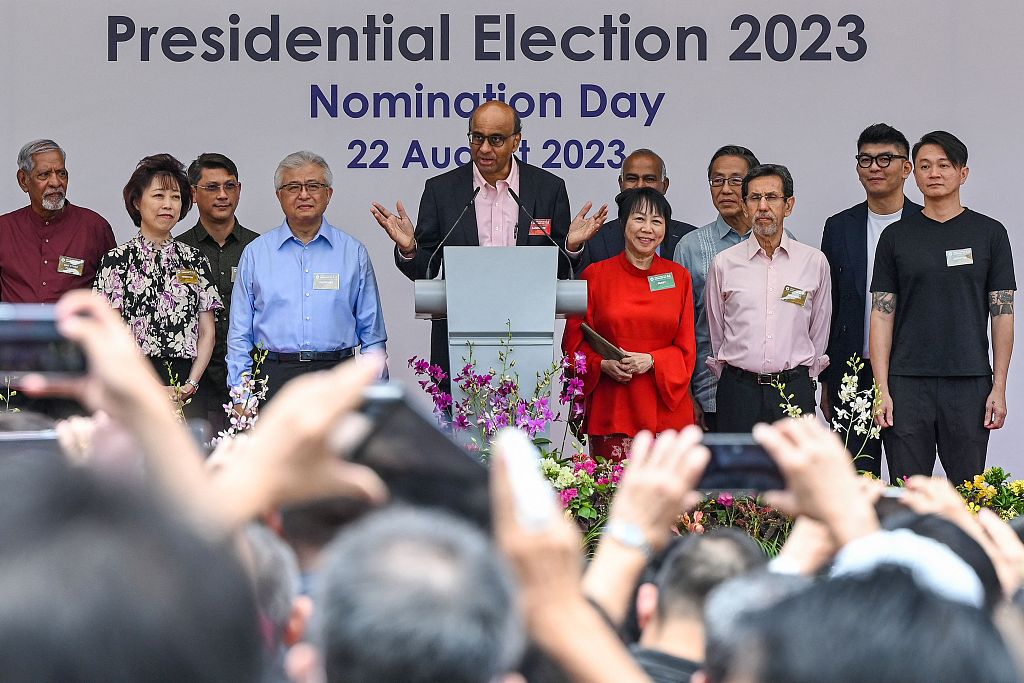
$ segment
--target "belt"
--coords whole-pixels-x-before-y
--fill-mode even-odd
[[[354,349],[343,349],[341,350],[323,352],[311,351],[302,351],[294,353],[285,353],[269,351],[266,356],[267,360],[282,362],[291,362],[298,361],[302,362],[319,361],[340,361],[354,356]]]
[[[809,368],[802,365],[795,368],[774,373],[756,373],[744,370],[734,366],[726,365],[724,369],[739,378],[761,385],[770,385],[776,382],[785,383],[795,378],[804,377],[808,376]]]

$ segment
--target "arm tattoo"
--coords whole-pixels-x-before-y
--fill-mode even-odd
[[[1013,315],[1014,311],[1014,290],[1002,290],[989,292],[989,306],[990,314],[993,318],[1002,315]]]
[[[890,315],[894,313],[896,306],[896,294],[887,292],[872,292],[872,310],[878,311]]]

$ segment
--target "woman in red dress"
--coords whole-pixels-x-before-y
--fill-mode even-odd
[[[618,256],[592,264],[580,276],[589,283],[587,316],[568,320],[563,341],[564,353],[583,352],[588,369],[584,377],[584,430],[588,435],[592,454],[619,460],[627,454],[632,437],[644,429],[656,434],[669,429],[677,430],[694,422],[689,387],[695,361],[694,310],[690,273],[683,267],[658,255],[672,211],[664,195],[648,187],[624,191],[616,198],[620,223],[624,226],[625,251]],[[585,338],[580,324],[584,323],[626,353],[620,361],[602,358]]]

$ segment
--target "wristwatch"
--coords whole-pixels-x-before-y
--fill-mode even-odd
[[[191,379],[187,379],[184,383],[192,386],[194,391],[197,391],[199,387],[199,382]]]
[[[653,549],[641,528],[635,524],[629,522],[615,521],[609,521],[605,528],[604,533],[626,547],[638,550],[642,552],[647,561],[653,556]]]

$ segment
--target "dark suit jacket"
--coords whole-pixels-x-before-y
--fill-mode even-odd
[[[472,162],[427,180],[420,202],[416,228],[417,252],[415,258],[407,261],[401,258],[396,245],[394,254],[396,265],[411,280],[427,278],[427,265],[446,232],[451,228],[470,199],[474,190]],[[517,159],[519,175],[519,196],[522,203],[537,220],[551,219],[551,238],[564,249],[571,218],[568,197],[564,181],[553,174]],[[480,246],[475,210],[472,205],[465,213],[452,233],[444,243],[445,246]],[[447,321],[439,320],[432,323],[431,338],[431,360],[448,370],[447,333]],[[529,234],[530,218],[521,209],[519,213],[517,246],[550,246],[551,242],[544,236]],[[573,265],[566,257],[560,255],[558,273],[559,278],[568,277]],[[431,275],[436,275],[442,265],[444,247],[430,265]]]
[[[618,255],[625,250],[625,241],[624,230],[617,218],[604,224],[598,232],[585,244],[583,253],[576,267],[577,276],[589,265]],[[682,236],[696,229],[696,227],[687,223],[671,219],[664,239],[659,248],[659,255],[670,260],[673,258],[675,247]]]
[[[868,211],[866,201],[827,218],[824,228],[821,248],[829,263],[831,271],[833,304],[829,341],[826,352],[830,359],[830,364],[819,378],[830,385],[831,391],[847,371],[846,361],[855,354],[862,356],[865,331],[865,316],[867,281],[867,227]],[[919,212],[923,207],[904,197],[903,217]]]

